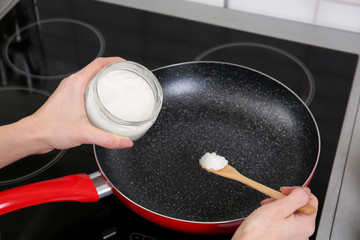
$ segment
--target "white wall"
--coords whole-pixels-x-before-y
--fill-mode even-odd
[[[340,29],[360,33],[360,0],[184,0],[187,1],[191,1],[221,7],[226,7],[231,9],[254,13],[278,18],[282,18],[290,20]]]

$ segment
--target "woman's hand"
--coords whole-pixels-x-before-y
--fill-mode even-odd
[[[282,187],[281,192],[289,196],[277,200],[271,199],[267,199],[262,202],[262,206],[249,215],[235,233],[232,240],[259,240],[263,239],[272,240],[304,240],[309,238],[315,231],[315,225],[316,213],[310,215],[306,215],[296,210],[308,203],[317,208],[318,206],[318,199],[311,193],[309,188],[303,187]]]
[[[124,60],[118,57],[111,58],[98,58],[80,71],[64,79],[55,91],[41,108],[33,114],[15,123],[0,127],[0,168],[28,155],[46,153],[54,149],[66,149],[78,146],[82,144],[94,144],[109,148],[125,148],[130,147],[134,144],[129,138],[116,135],[99,129],[93,126],[89,121],[86,114],[84,103],[84,96],[88,84],[95,74],[109,63]]]
[[[84,96],[88,84],[93,77],[99,71],[108,64],[115,61],[121,61],[121,58],[116,57],[112,58],[99,58],[95,60],[79,72],[70,76],[62,81],[56,90],[49,99],[36,113],[31,116],[38,129],[42,129],[45,146],[40,152],[44,153],[54,149],[65,149],[75,147],[84,144],[94,144],[109,148],[122,148],[131,147],[133,144],[129,138],[116,135],[99,129],[93,126],[89,121],[87,117],[84,105]]]

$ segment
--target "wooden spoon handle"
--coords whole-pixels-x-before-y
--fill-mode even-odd
[[[241,181],[239,178],[238,180],[245,184],[274,199],[278,199],[288,196],[278,191],[261,184],[246,177],[242,175]],[[313,206],[309,204],[307,204],[297,210],[305,214],[310,215],[316,212],[316,208]]]
[[[226,165],[223,169],[219,170],[210,170],[210,172],[212,172],[218,175],[231,179],[238,181],[274,199],[279,199],[285,197],[286,195],[280,192],[266,186],[246,177],[238,172],[238,171],[229,165]],[[310,215],[316,212],[317,210],[315,207],[309,204],[305,205],[297,210],[305,214]]]

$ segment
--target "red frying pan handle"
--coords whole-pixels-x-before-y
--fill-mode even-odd
[[[0,215],[16,210],[27,207],[44,203],[63,201],[94,202],[98,201],[99,197],[96,189],[92,181],[88,175],[84,174],[77,174],[63,177],[22,186],[0,192]]]

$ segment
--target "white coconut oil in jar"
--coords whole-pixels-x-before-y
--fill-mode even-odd
[[[134,141],[138,139],[145,134],[148,129],[153,125],[160,111],[162,105],[163,97],[161,86],[157,79],[152,72],[143,66],[137,63],[129,61],[119,61],[110,64],[101,70],[89,83],[85,96],[85,106],[87,115],[90,122],[95,126],[99,128],[119,135],[128,137]]]

